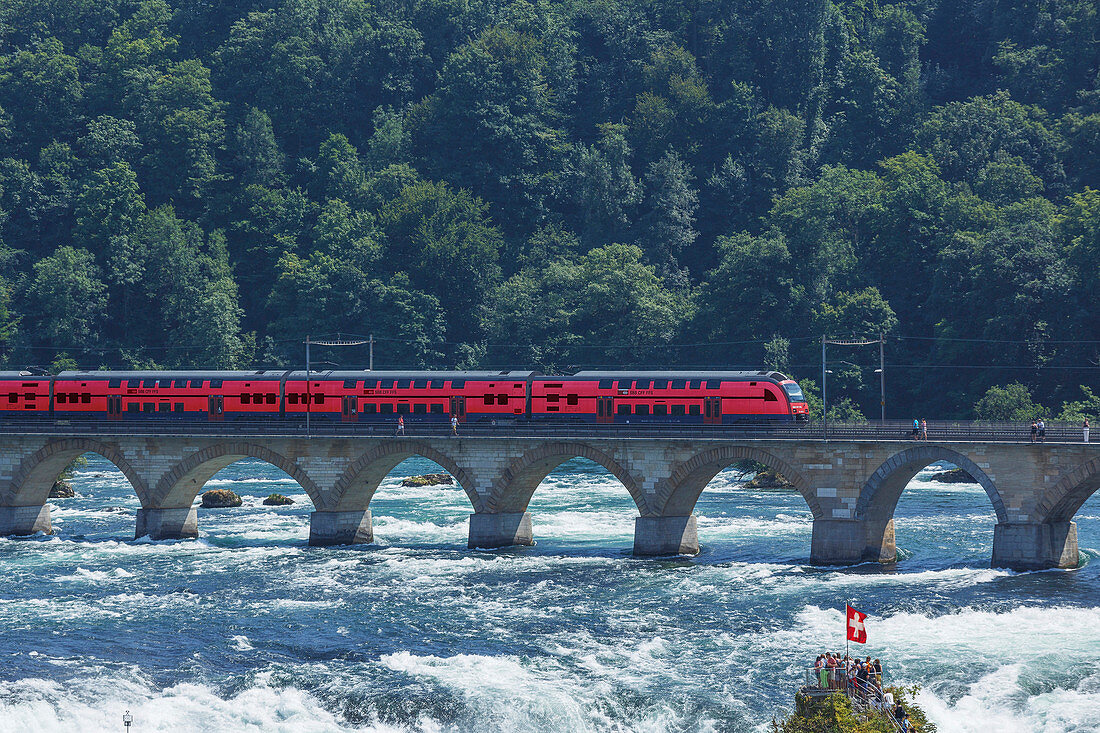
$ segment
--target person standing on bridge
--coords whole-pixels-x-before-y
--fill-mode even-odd
[[[1038,431],[1038,436],[1039,442],[1045,442],[1046,431],[1046,427],[1044,419],[1040,418],[1037,425]]]
[[[403,415],[399,415],[397,422],[397,426],[396,430],[395,435],[405,436],[405,425]]]
[[[1037,420],[1033,419],[1030,426],[1030,442],[1035,444],[1037,437],[1037,433],[1038,429],[1037,424]]]
[[[924,442],[928,440],[928,434],[927,423],[926,419],[922,418],[920,424],[921,438]]]
[[[1083,424],[1083,442],[1087,444],[1089,441],[1090,426],[1087,418],[1085,418]]]
[[[458,424],[457,416],[452,415],[450,421],[453,435],[457,436]]]
[[[920,428],[918,419],[914,418],[913,422],[912,433],[912,440],[918,440],[920,433]]]

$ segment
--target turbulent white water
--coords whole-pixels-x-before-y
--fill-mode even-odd
[[[219,472],[209,487],[233,489],[245,499],[241,509],[200,510],[200,540],[188,542],[131,541],[137,501],[122,475],[98,457],[73,481],[78,497],[51,503],[57,536],[0,540],[0,731],[97,731],[119,729],[125,709],[135,716],[135,731],[763,731],[772,717],[788,711],[803,668],[821,651],[843,647],[842,603],[848,597],[871,615],[866,653],[882,659],[892,682],[923,685],[918,699],[942,731],[1100,731],[1100,561],[1069,571],[1015,573],[989,568],[994,516],[985,493],[976,485],[938,484],[923,471],[903,494],[896,519],[897,539],[907,558],[892,570],[870,564],[834,570],[807,566],[811,518],[802,498],[794,492],[746,490],[727,472],[714,480],[697,507],[703,552],[695,559],[642,560],[630,557],[635,510],[626,490],[600,468],[577,461],[561,467],[537,490],[531,505],[537,546],[483,553],[465,550],[469,503],[457,486],[401,488],[400,477],[439,469],[424,460],[408,461],[393,472],[372,502],[377,544],[368,547],[308,548],[309,499],[292,480],[266,464],[244,461]],[[1091,499],[1076,517],[1086,560],[1100,556],[1100,498]],[[293,507],[262,507],[262,498],[277,491],[297,500]]]

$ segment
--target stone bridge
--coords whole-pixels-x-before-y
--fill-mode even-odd
[[[487,548],[532,544],[534,534],[528,505],[539,483],[562,462],[581,456],[602,465],[620,481],[638,508],[633,551],[639,555],[693,554],[699,549],[694,506],[714,475],[736,462],[747,458],[770,466],[792,482],[814,514],[810,561],[825,564],[847,564],[869,559],[889,562],[895,558],[893,512],[903,490],[918,470],[944,460],[968,471],[986,491],[997,518],[992,559],[994,565],[1022,569],[1075,566],[1079,562],[1074,514],[1100,485],[1100,446],[1079,443],[935,442],[876,440],[743,439],[723,436],[695,438],[614,437],[288,437],[119,436],[0,434],[0,535],[22,535],[52,531],[47,496],[60,471],[75,457],[91,451],[109,460],[128,478],[140,501],[135,535],[160,539],[197,537],[196,497],[217,471],[243,458],[260,459],[288,473],[313,501],[309,540],[313,546],[372,542],[371,498],[386,475],[403,460],[417,455],[435,462],[454,476],[472,503],[468,546]]]

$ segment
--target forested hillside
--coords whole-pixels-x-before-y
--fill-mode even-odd
[[[305,334],[375,334],[377,366],[577,368],[588,365],[774,367],[811,380],[820,375],[820,337],[885,334],[890,415],[968,416],[989,386],[1021,383],[986,400],[1013,409],[1030,394],[1056,413],[1100,375],[1100,16],[1093,0],[904,0],[895,4],[817,0],[146,0],[0,0],[0,360],[13,367],[239,367],[301,364]],[[830,392],[877,418],[877,348],[832,348]],[[363,352],[331,351],[319,358],[364,365]]]

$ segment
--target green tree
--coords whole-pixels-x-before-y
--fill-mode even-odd
[[[1002,420],[1025,421],[1045,416],[1047,410],[1035,401],[1027,387],[1018,381],[1007,385],[990,387],[974,405],[973,410],[975,417],[980,420]]]
[[[106,284],[99,278],[100,273],[92,253],[84,249],[64,246],[34,264],[32,277],[24,294],[24,316],[32,328],[28,330],[39,343],[51,348],[72,349],[94,345],[100,341],[100,330],[106,303]]]

